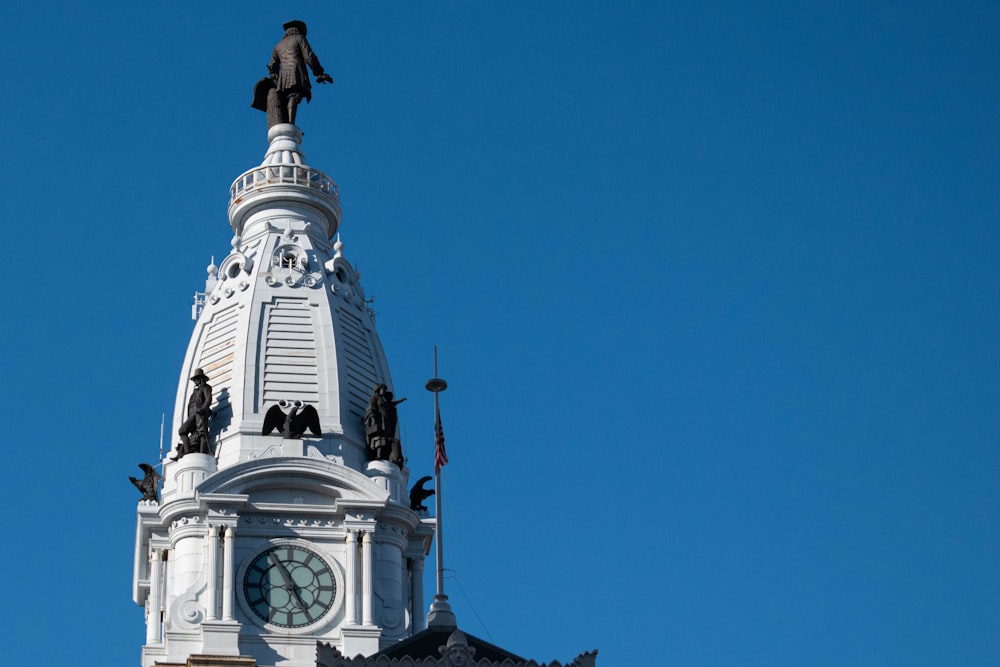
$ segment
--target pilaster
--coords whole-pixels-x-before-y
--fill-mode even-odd
[[[218,526],[210,525],[208,529],[206,561],[205,565],[206,577],[206,593],[205,597],[206,621],[215,621],[218,617],[217,583],[218,579],[217,566],[219,548],[218,537]]]
[[[233,610],[234,552],[234,546],[236,530],[231,525],[225,529],[224,544],[223,575],[223,607],[222,616],[225,621],[234,621]]]
[[[149,645],[161,643],[162,615],[162,576],[164,551],[160,549],[152,549],[150,557],[150,592],[147,602],[147,627],[146,642]]]
[[[412,621],[412,629],[413,633],[419,632],[425,628],[423,590],[423,585],[424,563],[422,558],[414,558],[410,560],[411,598],[410,612]]]
[[[345,582],[345,626],[358,626],[357,586],[358,570],[358,554],[357,531],[348,529],[346,535],[345,567],[346,571]]]
[[[365,531],[362,537],[362,625],[367,626],[374,626],[373,576],[374,561],[373,554],[373,532]]]

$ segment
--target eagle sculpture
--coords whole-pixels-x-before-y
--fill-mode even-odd
[[[144,478],[139,480],[129,475],[130,482],[143,494],[141,500],[147,500],[158,501],[158,483],[161,477],[151,465],[146,463],[140,463],[139,466],[144,472]]]
[[[292,401],[281,400],[266,412],[261,435],[268,435],[277,429],[281,429],[281,437],[288,439],[298,439],[308,430],[315,436],[322,436],[318,412],[312,405],[305,405],[300,401]],[[284,408],[290,406],[289,412],[285,413]]]
[[[424,476],[417,481],[411,489],[409,493],[410,503],[410,508],[415,511],[426,511],[427,507],[422,504],[425,499],[435,494],[435,489],[424,489],[422,486],[433,478],[430,476]]]

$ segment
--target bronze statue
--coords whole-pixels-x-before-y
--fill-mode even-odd
[[[302,401],[296,401],[292,403],[282,400],[269,409],[265,416],[262,435],[268,435],[273,431],[281,427],[281,436],[287,439],[299,439],[307,429],[317,436],[322,436],[318,411],[312,405],[303,405]],[[292,405],[291,410],[286,414],[282,409],[288,405]]]
[[[298,104],[303,98],[308,103],[311,99],[311,85],[307,68],[311,68],[318,83],[333,83],[333,79],[324,70],[306,39],[307,28],[304,22],[296,20],[283,24],[286,33],[274,48],[268,66],[269,76],[258,82],[254,89],[252,107],[267,112],[268,128],[280,123],[295,123]]]
[[[179,429],[180,442],[177,455],[171,459],[175,461],[189,453],[200,453],[211,454],[209,435],[209,420],[211,415],[212,389],[207,382],[209,378],[199,367],[191,378],[195,385],[188,402],[188,416]]]
[[[427,511],[427,507],[423,505],[423,501],[427,498],[435,494],[435,490],[423,488],[426,483],[432,480],[432,476],[424,476],[418,480],[411,489],[409,493],[410,503],[410,508],[415,511]]]
[[[387,389],[386,384],[377,384],[374,389],[364,419],[369,459],[374,460],[386,460],[394,463],[402,469],[404,463],[400,441],[396,435],[398,419],[396,406],[408,399],[393,400],[393,393]]]
[[[143,494],[141,500],[147,500],[158,501],[158,483],[161,477],[153,467],[146,463],[140,463],[139,466],[144,472],[144,478],[139,480],[129,475],[130,482]]]

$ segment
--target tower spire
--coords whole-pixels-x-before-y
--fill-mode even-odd
[[[408,472],[399,437],[393,382],[360,276],[335,239],[342,218],[337,187],[331,176],[307,164],[302,148],[302,132],[289,122],[271,126],[264,160],[238,177],[229,190],[228,220],[234,234],[230,253],[210,269],[202,310],[198,313],[180,372],[171,432],[183,439],[177,446],[164,442],[161,498],[139,502],[133,569],[133,600],[146,611],[147,633],[140,664],[181,664],[194,655],[247,659],[263,666],[314,667],[304,647],[317,641],[330,642],[346,655],[370,655],[413,634],[426,608],[421,588],[410,581],[422,575],[435,528],[407,503]],[[379,421],[370,439],[366,408],[375,386]],[[192,378],[210,378],[211,392],[192,384]]]

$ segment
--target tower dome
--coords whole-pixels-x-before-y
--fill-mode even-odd
[[[182,364],[173,418],[171,450],[162,462],[163,489],[160,500],[144,499],[138,504],[133,586],[134,600],[146,609],[147,631],[142,666],[184,664],[193,655],[231,657],[217,663],[314,667],[318,640],[350,655],[370,655],[423,629],[422,569],[435,529],[435,521],[411,508],[406,492],[409,475],[400,447],[389,369],[357,271],[344,256],[337,232],[342,218],[337,188],[331,177],[307,165],[301,149],[302,133],[295,125],[284,123],[270,127],[264,162],[241,175],[230,188],[229,221],[235,234],[228,257],[209,267],[205,297]]]
[[[306,165],[301,149],[302,132],[294,125],[280,124],[269,130],[269,146],[261,165],[242,174],[232,186],[228,217],[235,234],[232,252],[219,264],[218,279],[197,321],[181,371],[172,429],[176,434],[184,422],[194,387],[189,380],[199,368],[208,376],[213,393],[210,439],[220,468],[267,455],[278,447],[274,437],[262,435],[268,411],[276,405],[290,412],[292,406],[315,408],[323,436],[306,438],[305,455],[322,456],[360,470],[366,462],[363,420],[374,386],[392,387],[390,374],[358,274],[342,254],[343,244],[330,242],[340,224],[341,213],[336,184],[329,176]]]

